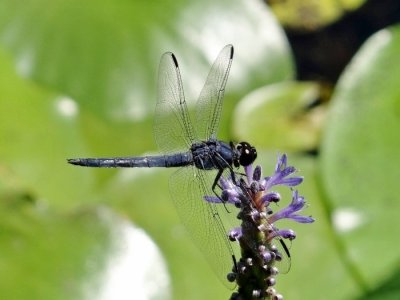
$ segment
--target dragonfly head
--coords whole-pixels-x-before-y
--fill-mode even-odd
[[[238,161],[239,165],[243,166],[247,166],[253,163],[254,161],[257,157],[257,153],[256,148],[250,145],[249,143],[245,142],[241,142],[236,145],[236,149],[239,153]],[[238,163],[236,162],[235,166]]]

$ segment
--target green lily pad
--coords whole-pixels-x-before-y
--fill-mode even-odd
[[[322,105],[316,108],[309,108],[313,104],[319,96],[319,89],[316,83],[281,82],[274,84],[268,85],[252,92],[242,99],[235,109],[233,126],[234,136],[239,140],[246,140],[260,148],[281,149],[287,151],[302,151],[314,149],[318,146],[321,125],[325,115],[325,109]]]
[[[16,196],[12,200],[0,202],[1,253],[0,262],[0,298],[5,299],[131,299],[169,299],[170,292],[168,276],[166,272],[165,263],[156,246],[139,230],[104,208],[83,210],[73,214],[58,214],[44,208],[42,204],[23,201]]]
[[[365,289],[372,289],[398,269],[399,254],[396,244],[397,229],[400,225],[398,215],[400,208],[396,187],[398,183],[400,159],[399,153],[400,147],[400,92],[397,81],[400,77],[400,27],[394,27],[380,31],[368,40],[350,64],[341,78],[334,95],[328,123],[325,129],[321,152],[321,181],[333,222],[334,229],[342,244],[342,254],[356,284]]]
[[[31,82],[20,78],[14,73],[11,58],[0,51],[0,105],[2,109],[2,114],[0,120],[0,166],[8,173],[15,177],[21,187],[26,190],[35,198],[40,198],[45,202],[51,199],[53,204],[68,207],[76,205],[75,200],[81,202],[89,200],[88,188],[94,180],[87,174],[69,174],[66,162],[67,152],[83,151],[84,147],[79,141],[78,126],[74,113],[74,105],[67,97],[44,90]],[[82,184],[83,188],[77,189],[64,189]],[[70,140],[76,140],[72,144]]]

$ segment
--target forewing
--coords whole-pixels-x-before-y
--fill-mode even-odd
[[[196,131],[200,140],[207,140],[213,136],[215,138],[218,129],[222,108],[224,92],[233,58],[233,45],[226,45],[221,51],[212,66],[197,102],[196,111]]]
[[[206,202],[203,197],[206,195],[213,195],[211,188],[216,173],[212,171],[206,171],[195,168],[180,168],[170,177],[170,190],[175,205],[182,222],[196,245],[201,251],[221,281],[229,288],[234,288],[235,284],[229,282],[226,278],[227,274],[232,271],[233,264],[231,243],[227,237],[227,230],[225,229],[220,217],[221,211],[224,207],[220,204],[214,204]]]
[[[154,136],[159,149],[164,153],[172,153],[184,150],[187,151],[190,147],[194,139],[194,133],[192,124],[189,115],[185,99],[180,72],[176,58],[172,52],[166,52],[161,58],[158,77],[158,96],[155,113],[154,126]]]

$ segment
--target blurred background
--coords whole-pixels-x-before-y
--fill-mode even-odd
[[[173,51],[179,60],[187,100],[192,108],[213,61],[224,45],[231,43],[235,48],[235,55],[227,87],[219,136],[222,140],[247,141],[257,147],[264,176],[272,173],[278,153],[288,153],[289,165],[294,165],[306,179],[299,189],[310,205],[305,212],[317,220],[311,225],[287,223],[299,236],[291,245],[292,267],[288,274],[277,276],[277,290],[288,299],[400,299],[399,254],[396,238],[400,221],[400,201],[395,189],[400,175],[400,29],[397,24],[400,18],[400,2],[392,0],[280,0],[188,1],[32,0],[28,1],[0,0],[0,299],[228,299],[231,292],[222,285],[186,233],[169,198],[168,179],[172,170],[123,170],[79,168],[68,165],[65,158],[80,157],[127,156],[157,153],[152,133],[152,120],[156,101],[157,69],[162,52]],[[280,205],[285,207],[291,199],[285,198]]]

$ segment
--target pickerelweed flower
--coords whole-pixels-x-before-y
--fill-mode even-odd
[[[297,236],[292,229],[279,229],[275,223],[282,219],[289,219],[301,223],[311,223],[315,220],[310,216],[299,215],[306,203],[304,197],[300,196],[297,190],[292,188],[303,182],[303,177],[294,176],[296,169],[292,166],[287,166],[287,156],[284,154],[278,158],[273,176],[262,177],[261,167],[257,166],[253,169],[252,165],[245,167],[245,176],[236,175],[220,178],[219,182],[222,192],[220,197],[212,196],[207,196],[203,198],[209,202],[234,205],[240,209],[238,216],[241,221],[240,226],[230,230],[228,236],[231,241],[239,243],[241,251],[241,258],[235,262],[231,273],[227,275],[229,281],[236,281],[239,289],[231,295],[231,300],[258,299],[272,299],[276,300],[284,298],[273,287],[276,282],[275,278],[279,271],[278,267],[285,273],[290,267],[290,255],[289,250],[284,240],[292,241]],[[281,195],[271,189],[279,185],[287,186],[292,189],[292,197],[290,204],[274,213],[271,204],[281,201]],[[282,270],[281,263],[284,269]]]

